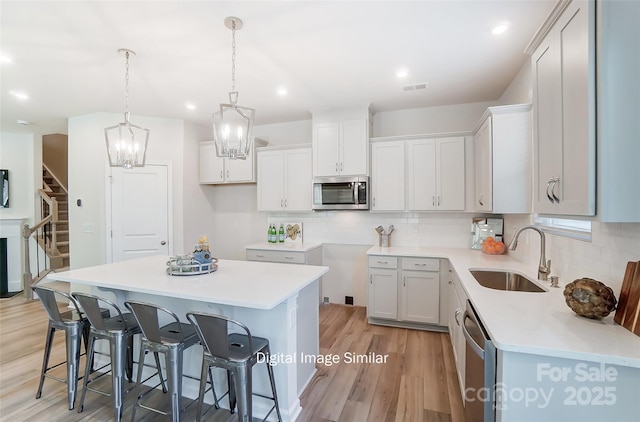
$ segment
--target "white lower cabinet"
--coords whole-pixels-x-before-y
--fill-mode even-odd
[[[424,328],[441,323],[440,312],[441,294],[440,260],[436,258],[425,258],[382,256],[369,256],[369,274],[367,314],[370,323],[386,325],[406,326],[412,328]]]
[[[462,330],[462,319],[466,305],[467,297],[461,285],[457,275],[451,268],[448,273],[449,279],[449,287],[448,291],[449,299],[449,311],[448,324],[457,374],[462,396],[464,397],[465,383],[465,362],[466,348],[465,339]]]

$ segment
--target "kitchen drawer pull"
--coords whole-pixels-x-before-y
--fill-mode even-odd
[[[388,261],[377,261],[378,264],[388,264]]]
[[[460,308],[457,308],[454,314],[454,318],[458,326],[460,325],[460,322],[458,318],[461,313],[461,312]]]
[[[290,260],[294,259],[294,257],[290,256],[284,256],[284,258]]]
[[[424,263],[414,263],[414,266],[416,266],[424,267],[428,264]]]
[[[256,254],[256,257],[260,258],[264,258],[264,255],[258,254]]]

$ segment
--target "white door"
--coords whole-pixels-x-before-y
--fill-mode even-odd
[[[407,175],[408,193],[408,209],[413,211],[432,210],[436,210],[436,164],[435,139],[422,139],[410,141],[406,144],[408,149],[407,153],[408,171]]]
[[[454,137],[452,138],[437,139],[436,151],[437,155],[436,163],[437,183],[437,196],[436,203],[438,210],[464,210],[465,190],[465,166],[464,137]]]
[[[405,159],[404,148],[404,142],[393,141],[372,143],[371,147],[372,175],[372,200],[371,211],[401,211],[405,209],[404,184],[405,174],[404,163]]]
[[[164,165],[146,165],[145,167],[131,169],[113,168],[111,186],[112,254],[112,258],[114,262],[154,255],[169,255],[169,226],[168,167]]]
[[[311,211],[312,205],[312,176],[311,167],[312,165],[311,148],[300,148],[285,152],[286,157],[285,162],[286,171],[285,180],[285,206],[287,211]]]
[[[330,123],[314,125],[313,152],[313,176],[333,176],[339,174],[339,153],[340,135],[338,122],[332,122]]]
[[[260,151],[257,155],[257,207],[258,211],[282,211],[284,206],[284,177],[285,168],[283,151]]]

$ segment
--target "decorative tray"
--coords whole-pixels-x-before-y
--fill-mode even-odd
[[[217,262],[219,261],[215,258],[211,258],[211,262],[201,263],[194,259],[192,255],[184,255],[182,256],[171,257],[169,261],[166,262],[167,267],[166,272],[170,275],[178,276],[199,275],[215,272],[218,268]]]

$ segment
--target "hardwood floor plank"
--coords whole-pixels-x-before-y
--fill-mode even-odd
[[[301,397],[302,413],[298,418],[298,422],[315,422],[342,421],[355,422],[413,420],[464,422],[464,414],[449,339],[447,334],[368,325],[365,308],[332,304],[320,308],[320,339],[321,353],[339,354],[341,363],[332,366],[318,365],[316,373]],[[42,359],[47,322],[47,316],[38,301],[27,302],[20,296],[0,301],[0,422],[11,422],[27,420],[34,422],[105,422],[113,420],[111,398],[92,393],[87,394],[84,412],[68,411],[66,385],[46,379],[41,399],[35,399]],[[388,355],[386,363],[344,362],[346,352],[364,356],[369,354]],[[214,410],[204,419],[210,422],[233,422],[238,416],[222,409]],[[52,362],[63,361],[65,354],[64,334],[56,335],[52,355]],[[140,421],[155,422],[165,421],[167,417],[140,410]],[[135,394],[125,396],[124,420],[128,420]],[[182,418],[186,421],[195,420],[195,406],[190,406]],[[166,400],[166,396],[159,392],[157,400]],[[60,367],[60,375],[64,377],[64,367]],[[437,396],[440,403],[430,402]],[[85,368],[83,357],[80,369]]]

